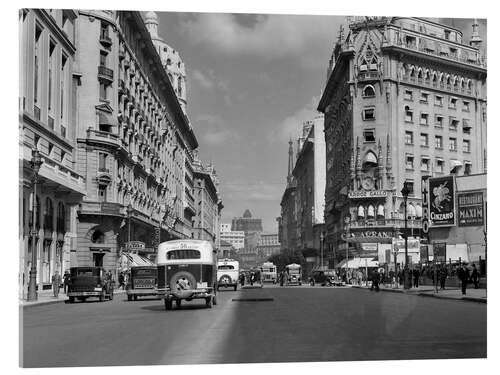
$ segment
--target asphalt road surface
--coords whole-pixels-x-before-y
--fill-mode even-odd
[[[430,298],[395,293],[379,292],[350,288],[306,287],[275,287],[266,285],[263,289],[249,289],[234,291],[222,291],[218,293],[218,305],[209,310],[201,300],[184,303],[179,310],[165,311],[161,300],[143,299],[136,302],[128,302],[124,295],[115,296],[114,301],[37,306],[24,309],[21,321],[21,364],[28,367],[233,363],[311,361],[333,361],[486,357],[486,304]]]

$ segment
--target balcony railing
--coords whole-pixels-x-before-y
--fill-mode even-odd
[[[113,70],[104,66],[100,65],[99,67],[98,65],[98,77],[109,81],[113,81]]]
[[[112,40],[107,33],[102,33],[100,36],[100,41],[102,45],[108,46],[112,45]]]
[[[99,142],[110,143],[117,146],[121,143],[120,142],[118,135],[111,133],[94,129],[91,128],[87,129],[87,139],[90,140]]]

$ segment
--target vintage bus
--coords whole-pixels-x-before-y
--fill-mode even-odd
[[[217,272],[216,267],[217,263],[216,252],[210,242],[202,240],[187,239],[183,240],[176,240],[164,242],[159,245],[157,257],[158,287],[157,285],[158,296],[164,300],[165,310],[171,310],[174,300],[178,309],[181,305],[182,300],[190,301],[196,299],[201,299],[205,300],[206,306],[210,308],[217,303],[216,298],[216,280]]]
[[[261,267],[261,276],[262,282],[272,282],[274,285],[277,281],[277,269],[275,265],[271,262],[264,262]]]
[[[218,291],[222,287],[232,287],[236,292],[237,288],[239,275],[239,262],[233,259],[229,259],[220,259],[217,264],[217,278],[218,282],[217,287]]]
[[[301,265],[293,263],[285,266],[286,285],[302,285],[302,269]]]

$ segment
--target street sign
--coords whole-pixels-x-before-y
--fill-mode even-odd
[[[126,247],[128,251],[135,251],[144,250],[145,248],[145,243],[140,241],[131,241],[126,243]]]

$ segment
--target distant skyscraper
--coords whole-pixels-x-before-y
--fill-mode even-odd
[[[262,225],[262,219],[252,218],[252,215],[248,208],[246,209],[242,217],[233,218],[231,227],[232,231],[244,231],[246,235],[250,232],[263,232]]]

